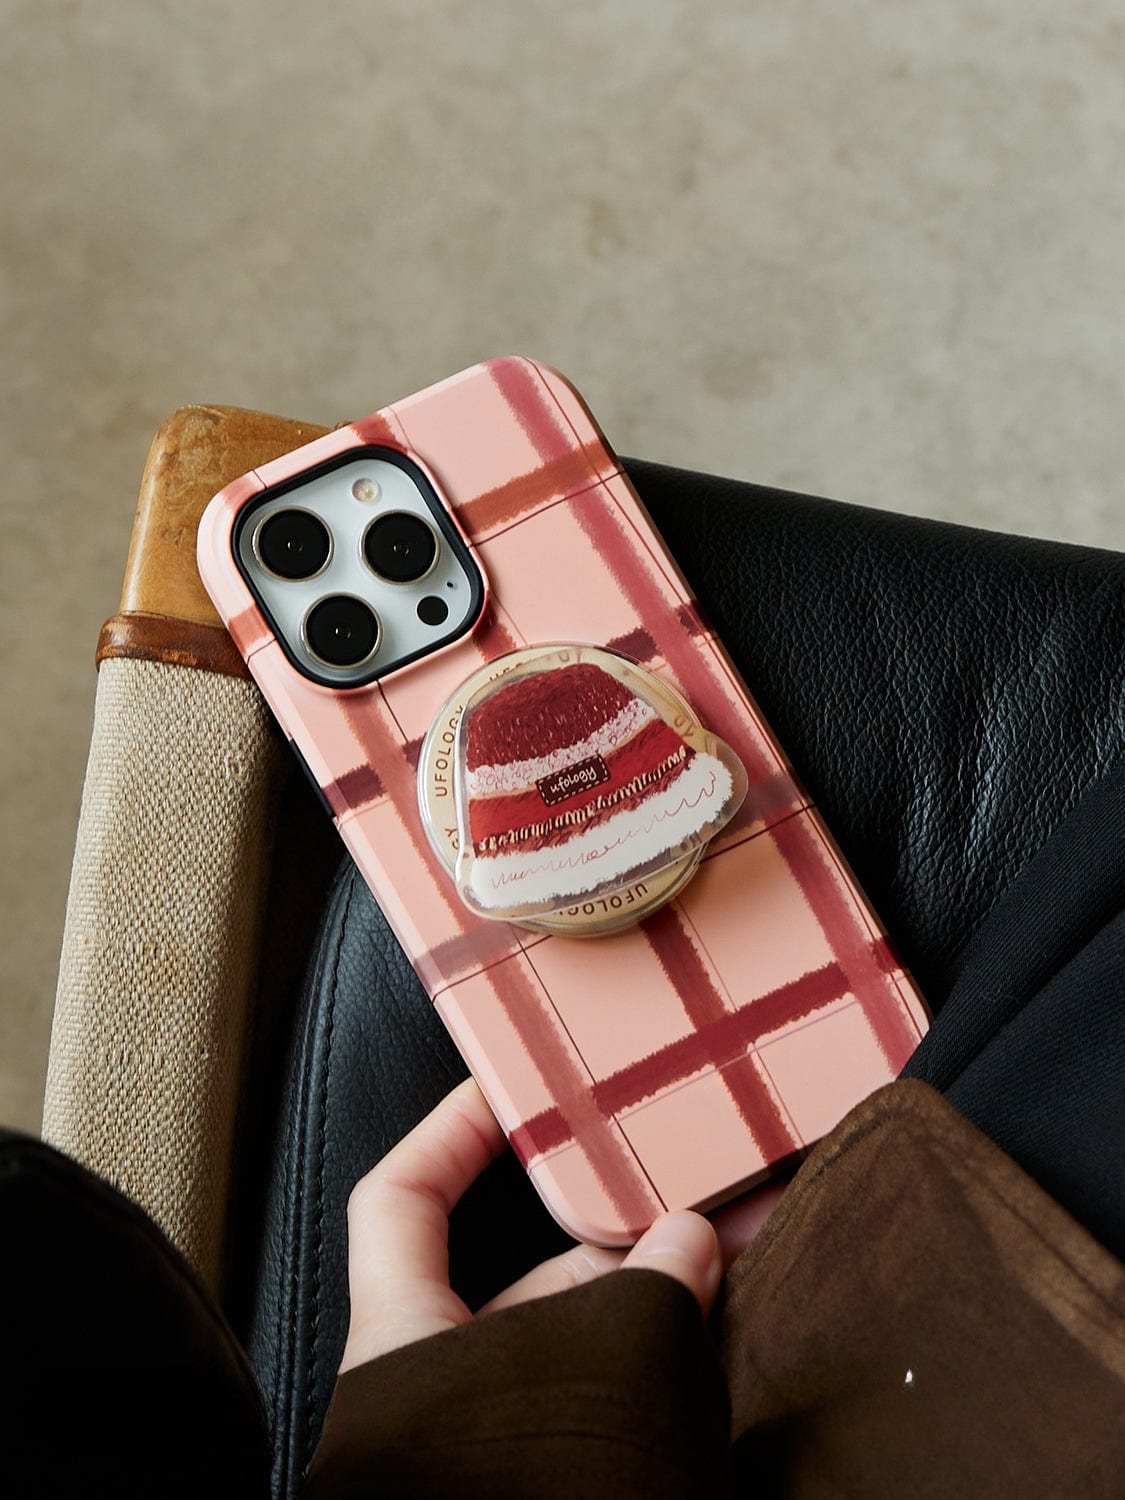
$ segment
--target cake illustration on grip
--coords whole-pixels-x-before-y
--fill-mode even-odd
[[[459,835],[456,877],[463,900],[480,915],[508,919],[556,911],[639,881],[697,851],[734,816],[746,793],[746,773],[734,752],[700,725],[676,694],[673,716],[667,686],[626,658],[592,647],[553,647],[521,658],[509,671],[500,670],[467,700],[458,728],[454,776]]]

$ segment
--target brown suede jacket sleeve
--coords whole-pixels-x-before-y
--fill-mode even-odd
[[[679,1282],[656,1271],[629,1270],[503,1311],[401,1348],[348,1372],[339,1379],[304,1494],[307,1500],[379,1496],[526,1496],[592,1500],[602,1497],[726,1495],[730,1412],[724,1373],[695,1299]]]
[[[1118,1500],[1125,1489],[1125,1268],[998,1148],[925,1084],[900,1080],[865,1100],[812,1152],[763,1231],[729,1270],[713,1321],[719,1354],[689,1292],[659,1272],[624,1271],[417,1343],[350,1372],[339,1381],[307,1493],[314,1500],[380,1495],[603,1496],[799,1495],[805,1500],[860,1496]]]

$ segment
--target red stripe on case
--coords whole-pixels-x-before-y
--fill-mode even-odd
[[[359,810],[384,795],[383,783],[372,767],[368,765],[361,765],[324,786],[323,791],[335,815],[339,816],[350,810]]]
[[[578,450],[549,461],[458,506],[457,515],[462,525],[478,542],[499,528],[507,525],[532,511],[589,486],[594,455],[602,453],[600,448]]]
[[[569,1130],[559,1110],[550,1109],[519,1125],[510,1132],[508,1140],[522,1166],[526,1169],[535,1158],[569,1142],[571,1138]]]
[[[229,618],[226,629],[244,658],[270,640],[272,636],[256,606],[252,606]]]
[[[847,981],[839,965],[829,963],[721,1017],[694,1034],[676,1040],[649,1057],[628,1065],[600,1083],[595,1092],[601,1106],[615,1114],[691,1076],[704,1067],[726,1068],[766,1035],[797,1022],[841,998],[847,991]]]
[[[380,411],[351,424],[351,430],[366,444],[386,446],[402,452],[407,451],[407,446],[395,432],[387,415]]]
[[[641,921],[640,928],[676,991],[685,1012],[697,1030],[731,1013],[727,1004],[713,983],[684,925],[677,907],[673,902]]]
[[[421,737],[403,741],[402,750],[403,756],[413,771],[417,772],[423,740]]]
[[[648,631],[642,628],[638,628],[610,640],[606,643],[607,649],[630,658],[639,663],[643,663],[652,660],[657,653],[656,642]]]
[[[807,809],[789,773],[780,771],[750,786],[748,790],[746,807],[755,819],[770,824],[795,815]],[[715,852],[726,852],[722,849]]]
[[[416,775],[404,755],[405,743],[382,719],[379,707],[342,694],[340,700],[346,721],[365,755],[384,771],[384,789],[429,876],[433,889],[433,899],[444,903],[458,931],[456,937],[435,946],[432,950],[409,956],[432,997],[473,967],[486,968],[522,949],[517,931],[507,924],[485,921],[471,915],[458,897],[448,873],[433,850],[421,826],[417,809]]]
[[[601,442],[582,444],[537,374],[530,366],[514,360],[495,360],[485,364],[496,387],[540,458],[539,466],[466,504],[459,512],[463,524],[477,536],[516,519],[537,506],[586,487],[598,479],[607,454]],[[618,472],[614,463],[608,473]]]
[[[677,616],[680,622],[689,634],[696,637],[711,634],[710,628],[704,618],[697,602],[693,601],[680,606],[677,612]]]
[[[499,656],[505,655],[518,650],[523,641],[509,627],[511,622],[501,618],[499,608],[493,603],[490,607],[484,620],[474,633],[474,642],[483,660],[487,663]]]
[[[801,1144],[791,1127],[791,1123],[782,1113],[774,1096],[758,1071],[751,1054],[744,1054],[727,1065],[720,1076],[749,1126],[750,1122],[740,1103],[741,1098],[752,1099],[756,1107],[751,1131],[767,1163],[777,1163],[800,1149]]]
[[[638,563],[637,548],[651,553],[618,510],[607,505],[607,493],[600,488],[572,499],[571,510],[632,607],[638,620],[644,621],[661,644],[667,663],[686,692],[705,726],[727,741],[742,756],[751,784],[777,773],[777,762],[745,734],[744,721],[730,698],[728,682],[720,678],[713,653],[699,649],[678,618],[679,606],[659,587],[651,569]]]
[[[640,926],[675,990],[687,1015],[698,1033],[712,1035],[716,1027],[734,1017],[712,980],[676,906],[673,902],[643,921]],[[752,1069],[724,1074],[723,1080],[745,1124],[767,1160],[797,1145],[771,1096]]]
[[[626,1227],[650,1223],[655,1210],[664,1207],[614,1123],[600,1112],[594,1101],[589,1077],[567,1050],[545,1013],[551,1002],[529,961],[518,958],[492,968],[488,977],[526,1051],[557,1101],[557,1111],[567,1122],[565,1139],[572,1139],[579,1145]],[[521,1152],[526,1150],[527,1132],[525,1128],[517,1132]],[[526,961],[534,979],[524,970]]]
[[[755,1045],[765,1036],[802,1021],[841,998],[848,992],[847,978],[839,964],[830,963],[805,974],[746,1004],[738,1010],[739,1025],[732,1029],[730,1046],[734,1049]]]
[[[517,361],[503,359],[487,362],[486,366],[494,383],[542,460],[548,462],[580,449],[575,434],[564,422],[556,402],[547,394],[539,376],[529,366]],[[586,474],[587,483],[594,474],[589,468]]]
[[[839,885],[837,873],[830,866],[831,852],[820,837],[810,829],[806,818],[791,818],[768,831],[801,888],[809,906],[818,921],[847,980],[848,989],[854,994],[892,1071],[897,1075],[919,1042],[919,1035],[902,1007],[901,1000],[888,977],[874,961],[871,934],[864,928],[854,903]]]
[[[533,938],[529,932],[521,936],[510,924],[494,921],[481,921],[462,935],[445,941],[437,945],[419,961],[419,972],[424,965],[433,978],[428,981],[434,1000],[455,982],[449,975],[465,977],[475,971],[483,971],[544,941],[545,937]]]
[[[379,766],[385,779],[385,786],[396,812],[432,882],[435,899],[441,900],[453,917],[455,925],[464,933],[475,921],[453,890],[448,874],[430,845],[421,826],[417,808],[417,778],[403,755],[403,740],[383,722],[381,708],[365,697],[340,694],[339,700],[344,718],[368,763]]]
[[[610,1075],[595,1085],[594,1094],[600,1108],[608,1114],[619,1114],[708,1067],[727,1069],[765,1035],[801,1021],[840,998],[849,990],[845,974],[838,964],[828,964],[784,985],[676,1041]],[[534,1154],[559,1148],[570,1140],[567,1124],[560,1111],[550,1108],[521,1123],[519,1130]]]

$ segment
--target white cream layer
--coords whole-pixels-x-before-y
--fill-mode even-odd
[[[729,770],[713,756],[698,753],[668,788],[635,808],[623,810],[596,827],[587,828],[564,844],[524,853],[512,852],[486,857],[474,856],[469,864],[468,893],[482,910],[517,908],[582,897],[612,881],[621,883],[664,853],[675,849],[716,820],[733,793]]]
[[[634,697],[613,717],[580,742],[562,747],[542,756],[501,764],[483,765],[465,775],[469,796],[517,793],[526,790],[541,778],[596,755],[607,756],[629,739],[643,726],[657,717],[655,710],[642,699]]]

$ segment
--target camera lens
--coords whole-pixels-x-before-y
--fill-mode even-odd
[[[433,566],[437,553],[437,540],[431,528],[415,514],[395,512],[378,517],[368,529],[364,538],[364,554],[369,565],[375,573],[385,580],[396,583],[413,582],[425,576]]]
[[[351,596],[333,595],[319,601],[305,619],[305,639],[312,653],[330,666],[344,668],[356,666],[374,653],[379,639],[379,622],[373,611],[362,601]]]
[[[283,579],[294,580],[310,578],[321,570],[328,558],[331,544],[330,534],[324,523],[309,512],[298,510],[283,510],[270,515],[260,526],[256,540],[258,554],[267,569]]]

